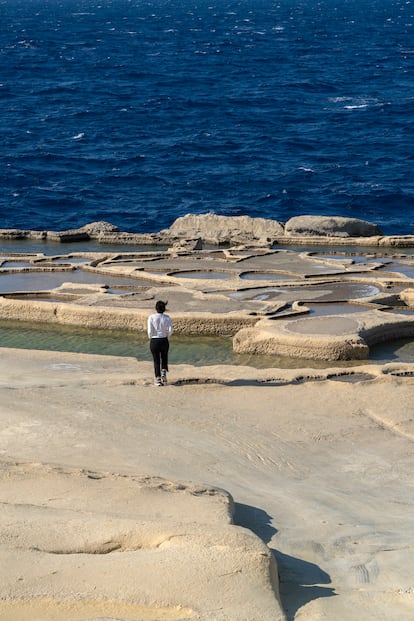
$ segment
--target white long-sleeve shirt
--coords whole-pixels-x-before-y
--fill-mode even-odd
[[[154,313],[148,317],[147,328],[149,338],[169,338],[173,331],[173,326],[172,321],[169,315],[164,313]]]

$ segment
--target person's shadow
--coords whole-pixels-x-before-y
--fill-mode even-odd
[[[281,603],[285,613],[287,621],[293,621],[298,610],[305,604],[315,599],[323,597],[331,597],[336,595],[333,587],[325,587],[319,585],[331,583],[330,575],[317,565],[283,553],[268,546],[276,558],[279,575],[279,583]],[[272,518],[263,509],[239,503],[235,503],[234,524],[250,529],[268,545],[277,530],[272,524]]]

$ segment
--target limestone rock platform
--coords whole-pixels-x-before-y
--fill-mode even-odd
[[[94,223],[60,236],[60,244],[47,242],[57,237],[45,234],[46,244],[39,233],[29,241],[39,252],[23,252],[29,233],[0,231],[0,240],[14,239],[13,246],[4,246],[0,260],[0,318],[105,329],[120,329],[145,333],[147,317],[158,299],[167,300],[176,334],[233,336],[235,352],[276,354],[305,359],[342,360],[368,358],[371,346],[378,342],[414,336],[414,256],[407,247],[414,246],[414,237],[396,238],[382,236],[376,227],[355,219],[302,217],[286,224],[247,217],[229,218],[210,214],[203,216],[187,216],[178,220],[167,230],[149,237],[126,236],[108,223]],[[91,239],[99,242],[98,249],[88,250]],[[68,252],[56,252],[63,245]],[[86,246],[79,245],[86,235]]]
[[[405,317],[401,315],[372,310],[348,315],[337,315],[318,317],[304,317],[282,321],[265,319],[261,320],[252,328],[241,329],[233,338],[234,351],[241,353],[274,354],[306,359],[337,360],[355,360],[368,358],[370,346],[387,341],[414,336],[414,317]]]
[[[166,300],[177,334],[231,336],[236,350],[283,354],[300,359],[300,369],[175,365],[170,374],[168,387],[154,388],[151,363],[130,358],[0,348],[0,621],[302,621],[379,621],[413,619],[413,519],[412,500],[413,364],[362,365],[319,369],[306,365],[309,359],[367,361],[373,344],[414,335],[414,236],[385,237],[377,227],[350,219],[305,217],[285,223],[245,218],[224,218],[210,214],[182,218],[168,230],[152,234],[123,233],[109,223],[94,223],[73,231],[0,231],[0,319],[30,322],[145,333],[146,320],[158,299]]]
[[[40,463],[10,463],[0,462],[0,548],[3,567],[7,567],[7,573],[1,572],[0,617],[3,621],[56,621],[115,619],[120,621],[179,620],[275,620],[284,618],[277,600],[278,584],[276,564],[268,548],[250,531],[232,524],[233,502],[229,494],[213,487],[165,480],[154,476],[132,476],[44,465]]]
[[[171,369],[169,386],[154,388],[151,364],[130,358],[0,348],[0,620],[5,621],[156,621],[161,619],[239,621],[319,621],[325,619],[348,621],[409,620],[413,609],[413,516],[412,483],[414,426],[412,412],[414,364],[365,365],[351,368],[281,370],[230,366],[194,367],[182,364]],[[278,594],[273,557],[278,563],[280,600]]]

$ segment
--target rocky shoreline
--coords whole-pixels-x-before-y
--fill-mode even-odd
[[[363,220],[333,216],[313,216],[305,215],[292,218],[285,223],[274,220],[244,216],[229,217],[212,214],[198,215],[189,214],[178,219],[167,229],[152,233],[131,233],[119,231],[118,227],[108,222],[94,222],[73,230],[57,231],[40,231],[16,229],[0,229],[0,240],[24,240],[67,243],[94,241],[103,244],[118,244],[148,246],[183,246],[199,248],[204,244],[219,246],[241,244],[252,244],[265,247],[272,245],[313,245],[324,244],[341,246],[347,244],[352,240],[352,244],[357,246],[390,247],[402,248],[414,246],[414,235],[397,235],[385,236],[377,225]]]

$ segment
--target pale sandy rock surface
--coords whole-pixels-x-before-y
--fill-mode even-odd
[[[414,308],[414,290],[412,289],[407,289],[403,291],[402,291],[400,295],[401,295],[401,299],[406,303],[408,307],[413,308]]]
[[[169,387],[153,388],[151,363],[122,358],[0,349],[0,553],[0,621],[52,621],[196,619],[207,621],[269,621],[305,619],[312,621],[407,621],[414,618],[412,545],[413,365],[366,365],[348,369],[257,370],[232,366],[195,368],[183,364],[172,369]],[[1,257],[2,286],[11,293],[0,297],[1,318],[64,324],[143,331],[156,299],[169,299],[176,333],[231,335],[250,351],[331,359],[366,357],[373,342],[413,335],[412,298],[414,264],[411,256],[358,255],[356,250],[305,252],[265,248],[268,238],[256,220],[257,236],[251,245],[193,252],[190,230],[158,237],[173,242],[171,251],[88,253]],[[111,224],[93,223],[89,234],[112,238]],[[268,549],[278,558],[282,603],[278,602],[276,570]],[[328,315],[309,310],[314,303],[329,304]],[[112,288],[103,283],[113,277],[119,280]],[[241,231],[232,218],[225,226]]]
[[[153,388],[151,363],[111,357],[1,349],[0,354],[0,424],[2,528],[1,600],[0,619],[34,621],[33,610],[44,621],[103,619],[141,620],[156,619],[282,619],[271,590],[266,549],[257,557],[258,544],[247,528],[257,534],[276,555],[280,574],[281,600],[287,620],[378,621],[409,621],[414,616],[414,517],[412,488],[414,367],[410,365],[363,366],[353,369],[281,371],[231,367],[192,367],[184,365],[171,369],[169,387]],[[235,500],[234,526],[229,523],[229,498],[219,490],[226,489]],[[21,617],[9,601],[21,596]],[[191,572],[180,556],[181,550],[191,562]],[[255,617],[247,606],[263,606]],[[142,562],[147,570],[141,583]]]
[[[253,327],[242,328],[234,337],[233,344],[235,351],[242,353],[269,354],[280,354],[297,358],[319,360],[355,360],[368,358],[370,346],[387,341],[392,341],[404,337],[409,338],[414,335],[414,316],[373,310],[368,311],[361,306],[361,312],[350,314],[315,317],[309,316],[291,317],[288,321],[263,319]],[[407,295],[407,305],[410,299]]]
[[[102,613],[126,620],[169,619],[282,619],[271,582],[277,587],[276,566],[269,550],[252,531],[231,525],[232,501],[226,493],[208,486],[172,482],[155,477],[138,477],[25,463],[3,464],[0,473],[0,501],[3,507],[0,516],[0,549],[7,571],[1,581],[0,619],[80,619],[101,617]]]

